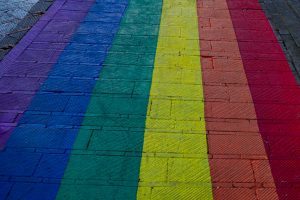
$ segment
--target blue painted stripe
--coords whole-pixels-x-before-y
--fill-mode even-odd
[[[10,182],[16,183],[12,186],[11,193],[8,199],[46,199],[54,199],[70,155],[70,151],[78,133],[85,112],[90,101],[90,97],[108,50],[119,27],[120,21],[127,6],[127,0],[112,1],[110,0],[96,0],[96,1],[74,35],[70,43],[61,54],[57,62],[52,69],[47,78],[33,99],[30,105],[12,134],[6,145],[6,148],[0,154],[0,176],[10,177]]]

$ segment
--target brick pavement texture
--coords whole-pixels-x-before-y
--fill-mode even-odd
[[[0,63],[0,200],[75,200],[128,200],[132,199],[151,200],[190,200],[194,199],[217,200],[300,200],[300,162],[299,158],[300,140],[300,90],[297,82],[299,78],[299,30],[300,3],[296,1],[229,0],[55,0],[47,11]],[[12,13],[17,4],[0,3],[8,7]],[[13,26],[18,22],[14,20],[8,25]]]
[[[31,0],[27,1],[23,0],[13,0],[8,2],[6,1],[1,1],[0,4],[0,17],[1,15],[0,22],[0,40],[4,38],[7,33],[17,25],[26,15],[31,8],[38,0]]]
[[[12,49],[31,28],[39,19],[46,11],[53,2],[53,0],[10,0],[9,2],[5,1],[0,1],[0,60],[2,60],[7,53]]]

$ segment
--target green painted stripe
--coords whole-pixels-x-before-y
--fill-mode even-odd
[[[57,198],[66,200],[70,199],[135,199],[137,190],[141,157],[143,145],[145,122],[151,82],[160,21],[160,17],[162,5],[162,0],[131,0],[124,16],[118,33],[111,48],[104,64],[98,81],[95,87],[93,95],[80,131],[77,139],[74,145],[68,166],[65,172],[64,177]]]

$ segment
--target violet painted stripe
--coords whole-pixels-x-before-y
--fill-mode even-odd
[[[94,0],[85,1],[81,3],[81,7],[74,11],[68,4],[73,3],[78,3],[81,1],[67,0],[57,0],[48,11],[36,24],[10,53],[4,58],[0,64],[0,96],[0,150],[3,148],[12,131],[17,123],[19,118],[28,106],[36,92],[47,76],[47,75],[72,36],[73,33],[90,8]],[[59,17],[61,12],[62,12],[73,17],[69,18]]]

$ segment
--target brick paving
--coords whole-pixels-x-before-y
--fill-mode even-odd
[[[43,5],[46,12],[11,51],[0,61],[0,199],[8,200],[99,199],[159,199],[276,200],[300,200],[299,177],[300,92],[298,84],[298,13],[300,9],[298,1],[217,0],[57,0]],[[35,2],[28,5],[26,13]]]

